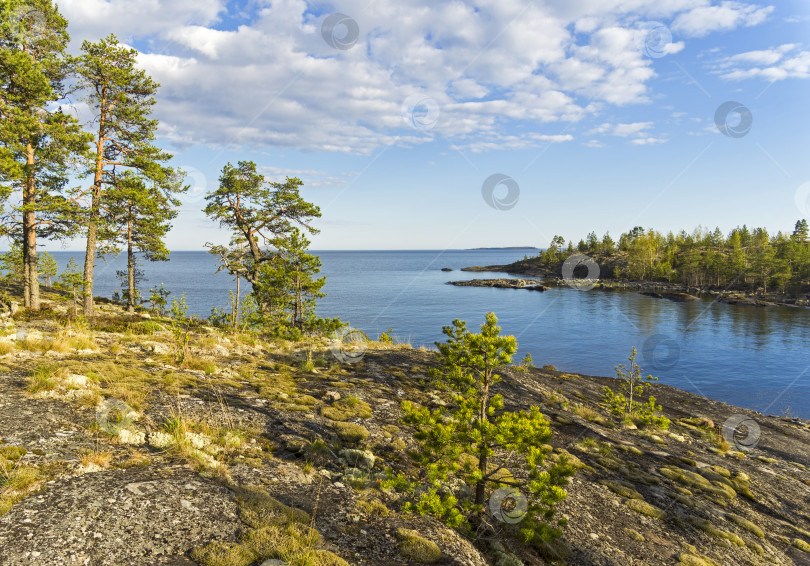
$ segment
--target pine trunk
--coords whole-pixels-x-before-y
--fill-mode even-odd
[[[85,263],[84,264],[84,286],[83,308],[86,318],[94,315],[93,285],[94,265],[96,250],[98,225],[100,214],[101,188],[104,154],[106,100],[102,97],[98,139],[96,143],[97,147],[96,164],[94,178],[94,184],[91,189],[92,195],[91,206],[88,219]]]
[[[135,309],[135,300],[136,296],[135,283],[135,261],[132,238],[133,236],[132,231],[131,210],[127,225],[127,246],[128,268],[128,313],[134,313]]]
[[[39,310],[39,289],[37,263],[35,203],[35,174],[34,167],[35,163],[33,146],[29,143],[27,147],[26,161],[28,168],[28,173],[23,198],[23,267],[24,289],[24,306],[34,311]]]
[[[486,439],[479,449],[479,461],[478,465],[482,478],[476,482],[475,491],[475,505],[484,505],[485,496],[486,480],[484,479],[487,475],[488,457],[486,452],[488,447]],[[489,385],[491,382],[491,377],[490,370],[486,370],[483,379],[483,388],[480,406],[480,410],[479,419],[482,423],[488,420],[487,410],[488,406]],[[488,360],[485,355],[485,362]]]
[[[238,328],[239,322],[239,318],[240,296],[240,278],[237,274],[236,281],[236,299],[234,307],[233,318],[233,326]]]

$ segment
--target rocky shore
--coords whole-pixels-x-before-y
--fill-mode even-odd
[[[337,358],[330,343],[292,343],[227,333],[201,324],[191,327],[188,355],[179,362],[172,320],[128,315],[108,304],[90,325],[63,324],[63,307],[54,303],[53,310],[32,318],[19,311],[4,322],[0,348],[0,564],[7,565],[346,565],[408,565],[413,564],[518,566],[522,564],[623,565],[798,565],[810,563],[810,422],[758,414],[657,383],[652,390],[672,424],[668,430],[624,427],[601,402],[605,385],[618,389],[617,379],[565,373],[550,367],[508,367],[498,388],[509,410],[537,406],[553,422],[552,453],[570,454],[579,467],[559,511],[569,521],[553,554],[522,544],[515,526],[503,524],[503,541],[470,541],[432,518],[404,512],[402,493],[380,487],[383,469],[406,470],[414,466],[408,452],[417,448],[409,427],[402,424],[401,400],[407,399],[434,408],[450,401],[429,385],[428,369],[436,363],[433,351],[373,341],[350,364]],[[728,422],[748,424],[727,435]]]
[[[535,279],[513,279],[501,278],[499,279],[477,279],[458,281],[450,281],[446,284],[457,286],[488,287],[497,288],[524,289],[544,292],[547,288],[542,285],[542,281]]]
[[[590,280],[591,288],[604,291],[617,290],[635,290],[646,296],[671,300],[678,302],[692,301],[704,297],[726,304],[763,307],[785,306],[790,307],[810,307],[810,296],[796,297],[773,294],[757,294],[723,289],[695,287],[677,283],[607,279]],[[518,262],[514,264],[482,266],[472,266],[461,268],[461,271],[484,273],[507,273],[511,275],[528,275],[538,278],[540,284],[546,287],[560,287],[570,285],[557,273]],[[474,286],[490,286],[485,283],[481,283]],[[579,279],[573,279],[574,285]],[[499,282],[503,279],[492,279]],[[488,281],[484,279],[474,281]]]

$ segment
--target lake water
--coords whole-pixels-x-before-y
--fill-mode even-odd
[[[516,361],[529,351],[536,365],[552,364],[561,370],[596,375],[615,375],[615,366],[625,361],[634,345],[638,350],[641,366],[665,383],[731,404],[768,413],[810,417],[810,310],[784,307],[762,308],[726,305],[707,300],[679,303],[646,297],[633,292],[582,291],[569,288],[554,288],[544,293],[521,290],[446,286],[448,280],[504,276],[500,274],[459,272],[459,268],[472,265],[502,264],[521,259],[533,251],[314,251],[322,260],[328,296],[319,302],[318,313],[322,316],[338,316],[375,338],[390,327],[397,338],[419,347],[444,338],[440,330],[455,318],[466,320],[470,329],[477,329],[488,310],[496,312],[504,333],[516,335],[520,348]],[[206,252],[172,252],[170,261],[143,265],[148,281],[142,285],[144,290],[162,281],[174,297],[185,293],[190,313],[208,317],[213,306],[225,307],[233,280],[225,273],[214,274],[217,261]],[[98,262],[95,295],[109,296],[120,287],[114,272],[126,266],[123,256],[107,263]],[[62,268],[72,255],[81,266],[83,253],[52,252]],[[442,267],[454,268],[454,272],[441,272]]]

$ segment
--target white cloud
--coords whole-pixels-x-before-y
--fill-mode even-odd
[[[635,145],[648,145],[664,143],[668,140],[663,138],[649,137],[643,137],[641,138],[637,138],[629,141],[630,144]]]
[[[785,44],[776,48],[765,50],[760,50],[745,52],[732,56],[727,59],[728,63],[733,64],[738,63],[743,64],[752,63],[750,64],[771,65],[777,62],[788,52],[796,48],[796,44]]]
[[[616,124],[604,123],[589,131],[588,134],[598,134],[611,135],[621,137],[627,137],[640,134],[652,127],[653,123],[651,122],[636,122],[632,123],[618,123]]]
[[[714,31],[727,31],[742,27],[750,27],[762,23],[775,8],[771,6],[760,6],[733,1],[723,1],[718,5],[712,5],[706,0],[703,4],[677,16],[673,22],[672,27],[673,31],[688,37],[702,37]]]
[[[810,78],[810,51],[799,50],[797,44],[784,44],[775,48],[745,52],[720,60],[716,65],[716,71],[723,79],[737,81],[752,78],[763,78],[770,81],[777,81],[792,78]]]
[[[763,19],[772,9],[739,2],[723,2],[713,7],[708,0],[550,0],[531,2],[525,0],[437,3],[426,0],[393,1],[344,0],[338,8],[355,19],[360,31],[356,46],[347,50],[334,49],[321,37],[322,9],[302,0],[249,1],[250,14],[228,14],[224,0],[202,0],[192,3],[163,0],[62,0],[59,6],[69,20],[74,41],[113,33],[144,51],[138,61],[162,85],[156,110],[163,136],[179,146],[202,144],[220,147],[237,145],[291,147],[305,150],[367,153],[388,145],[413,145],[443,137],[474,152],[503,147],[516,148],[568,140],[547,137],[549,122],[561,125],[556,131],[608,107],[650,102],[649,83],[655,76],[654,59],[646,56],[634,40],[640,21],[674,21],[673,26],[687,36],[754,24]],[[403,102],[414,94],[430,99],[437,112],[430,124],[403,120]],[[670,55],[684,48],[680,40],[665,47]]]

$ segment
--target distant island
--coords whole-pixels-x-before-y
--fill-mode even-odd
[[[510,246],[508,247],[488,247],[468,248],[467,251],[480,251],[501,250],[505,251],[516,250],[539,250],[541,249],[533,246]]]
[[[737,227],[726,236],[717,228],[713,232],[700,227],[689,233],[685,231],[663,234],[655,230],[636,227],[620,236],[617,243],[606,233],[600,240],[593,231],[576,245],[560,236],[554,236],[548,248],[533,256],[505,265],[474,266],[464,267],[461,271],[484,272],[498,272],[540,278],[546,286],[569,284],[586,277],[599,289],[624,288],[638,290],[651,297],[675,300],[691,300],[698,294],[714,295],[718,301],[733,304],[761,306],[785,305],[796,306],[810,306],[810,239],[807,220],[800,219],[791,233],[781,232],[771,236],[764,228]],[[478,284],[468,286],[492,286],[485,280],[477,280]]]

